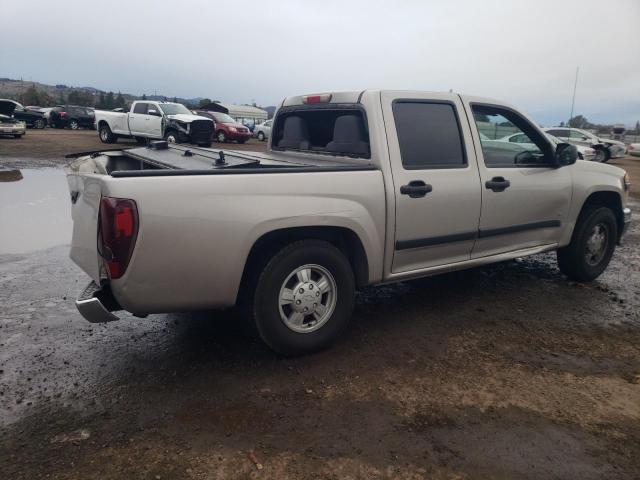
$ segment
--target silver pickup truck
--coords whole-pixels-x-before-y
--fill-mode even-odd
[[[266,154],[193,148],[160,142],[128,150],[99,152],[77,159],[67,167],[74,223],[71,257],[93,280],[76,302],[83,316],[94,323],[115,320],[114,310],[127,310],[135,315],[244,306],[261,338],[275,351],[289,355],[305,353],[327,346],[349,322],[357,287],[406,280],[556,250],[560,270],[575,281],[592,281],[604,271],[632,216],[627,206],[629,183],[624,171],[613,166],[576,160],[575,146],[552,142],[525,114],[499,101],[448,93],[370,90],[287,97],[276,114]],[[506,131],[526,135],[527,142],[517,143],[501,141]]]

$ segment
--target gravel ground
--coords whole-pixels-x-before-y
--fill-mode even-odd
[[[604,275],[593,284],[573,284],[559,274],[552,253],[419,281],[365,289],[359,293],[352,324],[332,350],[298,359],[281,359],[246,335],[232,312],[189,315],[152,315],[144,320],[124,315],[121,321],[100,326],[82,321],[72,302],[88,278],[68,260],[68,247],[63,245],[32,252],[0,255],[0,477],[10,479],[117,479],[336,478],[529,479],[640,479],[640,227],[634,225]],[[40,166],[58,164],[62,161],[24,149],[7,155],[4,138],[0,144],[0,165]],[[50,148],[61,154],[84,147],[93,132],[29,132],[27,139],[43,134],[52,143],[64,138],[64,143]],[[636,186],[640,183],[639,159],[615,160],[629,171]],[[632,208],[640,208],[636,194]]]

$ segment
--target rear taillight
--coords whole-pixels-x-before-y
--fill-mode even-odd
[[[100,219],[101,233],[99,241],[103,244],[101,253],[106,262],[110,279],[120,278],[125,272],[129,263],[136,241],[138,230],[138,213],[135,200],[109,197],[103,197],[100,206]]]
[[[60,113],[59,111],[59,115],[60,117],[64,117],[66,116],[66,112],[62,111]]]

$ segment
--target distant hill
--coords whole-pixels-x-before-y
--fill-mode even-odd
[[[42,101],[40,106],[50,106],[66,102],[72,92],[84,92],[87,103],[94,105],[98,102],[101,94],[106,95],[109,91],[102,90],[89,86],[80,86],[76,87],[63,84],[51,85],[33,81],[28,81],[6,78],[0,78],[0,98],[9,98],[22,102],[25,98],[25,94],[30,87],[35,87],[38,93],[47,94],[38,96]],[[161,101],[171,101],[175,100],[186,105],[198,105],[202,97],[186,98],[161,95],[146,95],[146,99]],[[121,93],[126,103],[142,98],[142,95],[137,95],[126,93]],[[119,92],[113,92],[115,96]],[[29,105],[33,102],[25,102]]]

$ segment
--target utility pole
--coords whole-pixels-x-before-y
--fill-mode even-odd
[[[572,101],[571,106],[571,110],[569,120],[570,121],[573,117],[575,101],[576,91],[578,79],[579,69],[579,65],[576,69],[575,79],[573,93]],[[569,126],[569,121],[568,123]]]

